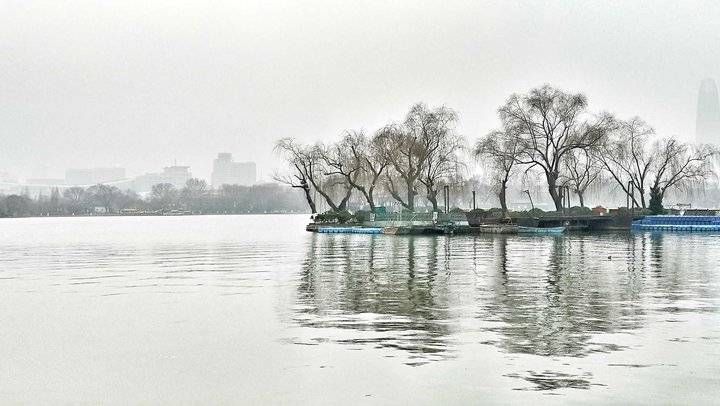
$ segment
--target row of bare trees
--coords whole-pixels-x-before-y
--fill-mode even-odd
[[[464,147],[464,139],[456,131],[458,116],[453,110],[443,106],[431,108],[423,103],[413,105],[402,122],[389,123],[370,136],[363,131],[347,131],[336,142],[305,145],[292,138],[283,138],[276,143],[275,149],[289,163],[289,172],[283,175],[276,175],[276,180],[302,190],[312,212],[316,214],[318,206],[314,196],[324,201],[332,211],[345,211],[354,191],[359,193],[372,211],[377,207],[377,192],[381,189],[406,210],[414,211],[418,205],[417,196],[425,197],[435,211],[439,210],[438,198],[442,187],[457,180],[462,167],[460,156]]]
[[[478,139],[473,152],[485,168],[485,175],[497,196],[503,213],[508,212],[507,193],[510,183],[531,175],[542,177],[556,210],[561,210],[566,202],[568,190],[577,195],[580,205],[585,206],[586,193],[594,184],[613,185],[636,207],[661,208],[663,199],[670,190],[697,186],[712,176],[717,150],[710,146],[684,143],[674,138],[659,138],[653,129],[638,117],[623,121],[607,113],[595,114],[589,111],[587,98],[582,93],[571,93],[546,85],[522,94],[512,94],[498,110],[501,127]],[[445,106],[431,108],[419,102],[412,106],[403,121],[388,124],[370,135],[362,131],[347,131],[335,142],[305,145],[292,138],[278,140],[275,149],[289,163],[289,172],[276,176],[276,180],[301,189],[312,212],[316,214],[321,199],[331,211],[344,211],[356,192],[373,211],[377,206],[379,190],[406,210],[413,211],[419,206],[418,197],[426,199],[434,212],[440,209],[439,198],[442,187],[459,185],[466,166],[463,162],[465,139],[457,133],[458,114]]]
[[[622,121],[606,113],[590,114],[585,95],[569,93],[546,85],[532,90],[526,94],[513,94],[498,111],[502,127],[480,138],[475,147],[475,154],[483,158],[503,212],[507,212],[506,195],[509,180],[518,175],[539,172],[544,175],[549,193],[557,210],[563,207],[562,189],[567,188],[577,195],[581,206],[585,205],[585,193],[591,185],[606,181],[620,189],[636,207],[661,210],[663,198],[669,190],[697,186],[713,175],[713,160],[718,151],[710,146],[684,143],[672,137],[664,138],[657,137],[654,130],[638,117]]]

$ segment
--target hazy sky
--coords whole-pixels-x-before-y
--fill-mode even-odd
[[[546,83],[588,94],[592,110],[608,110],[623,117],[639,114],[665,135],[694,136],[696,98],[701,78],[720,77],[720,1],[563,1],[551,2],[415,1],[238,1],[128,0],[66,1],[0,0],[0,169],[30,177],[45,162],[51,176],[63,177],[65,167],[126,166],[130,175],[153,171],[173,162],[190,165],[195,175],[208,178],[215,153],[230,151],[240,160],[255,160],[266,177],[280,164],[271,152],[274,139],[291,135],[307,141],[334,137],[347,127],[373,130],[388,121],[400,119],[413,101],[447,105],[460,111],[462,131],[470,140],[497,126],[496,109],[510,93]]]

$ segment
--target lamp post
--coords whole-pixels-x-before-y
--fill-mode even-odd
[[[444,191],[444,198],[445,212],[446,214],[449,213],[449,207],[450,201],[449,186],[447,185],[445,185],[443,189]]]

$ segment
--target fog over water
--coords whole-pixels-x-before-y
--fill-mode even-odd
[[[216,1],[99,1],[1,0],[0,11],[0,170],[27,177],[46,165],[48,176],[62,177],[65,168],[120,165],[132,176],[176,162],[191,166],[194,174],[208,179],[214,154],[221,151],[233,152],[238,160],[256,160],[265,180],[279,164],[271,151],[273,140],[288,135],[307,141],[333,137],[346,128],[374,129],[388,121],[401,119],[411,103],[447,104],[461,112],[461,131],[472,140],[496,126],[496,108],[511,94],[545,83],[588,94],[593,111],[608,110],[624,117],[638,114],[656,127],[660,135],[675,135],[689,140],[693,136],[698,85],[704,77],[720,77],[720,4],[713,1],[590,1],[517,2],[497,1],[284,2]]]

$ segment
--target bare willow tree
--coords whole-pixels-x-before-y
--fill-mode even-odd
[[[673,138],[666,138],[653,143],[653,161],[652,170],[654,179],[650,188],[650,209],[657,213],[662,211],[662,203],[667,191],[673,188],[681,188],[701,183],[713,175],[712,163],[718,153],[717,149],[708,145],[693,146],[679,141]]]
[[[424,165],[424,158],[417,153],[419,146],[418,140],[408,136],[401,125],[391,124],[380,129],[376,135],[377,143],[382,146],[382,154],[389,164],[385,170],[386,187],[391,196],[406,209],[413,211],[415,207],[416,187]]]
[[[363,131],[347,131],[340,143],[341,148],[348,151],[354,162],[360,169],[360,175],[359,180],[353,178],[351,185],[362,194],[369,206],[370,210],[374,212],[376,208],[375,197],[375,191],[385,170],[389,164],[377,137],[368,138]],[[351,178],[347,177],[350,183]]]
[[[475,146],[474,152],[476,156],[486,158],[483,162],[485,167],[489,170],[489,177],[492,189],[498,196],[502,211],[503,216],[506,216],[508,211],[506,198],[508,185],[510,179],[516,171],[518,155],[520,151],[520,146],[518,137],[507,130],[505,131],[494,131],[486,135],[478,140]]]
[[[631,200],[635,206],[646,208],[646,195],[655,157],[654,152],[651,148],[652,144],[652,139],[655,135],[655,130],[639,117],[634,117],[626,121],[618,120],[607,138],[593,150],[596,159],[617,185]]]
[[[568,186],[570,190],[578,196],[580,207],[585,207],[585,194],[589,187],[600,180],[603,169],[595,154],[589,149],[576,149],[567,154],[563,163],[563,174],[564,184]]]
[[[424,187],[427,198],[433,206],[433,210],[438,211],[437,195],[442,182],[452,176],[459,162],[457,156],[462,147],[462,138],[454,131],[458,116],[453,110],[444,106],[431,108],[421,102],[411,107],[403,123],[389,125],[380,130],[376,136],[378,143],[383,146],[384,155],[389,164],[386,171],[387,186],[391,196],[407,209],[413,211],[415,207],[415,198],[418,194],[417,187]]]
[[[290,174],[282,175],[275,174],[274,179],[279,182],[286,184],[292,187],[301,189],[304,193],[307,202],[312,214],[318,213],[316,206],[311,190],[311,185],[309,181],[310,176],[315,172],[315,168],[316,163],[312,154],[308,148],[298,143],[292,138],[287,137],[277,141],[274,150],[285,158],[291,170]]]
[[[460,175],[460,167],[464,165],[458,155],[464,147],[462,138],[455,130],[458,115],[452,110],[443,106],[432,110],[416,111],[412,118],[413,131],[422,135],[422,153],[427,155],[424,168],[419,179],[420,183],[425,187],[426,197],[431,204],[434,212],[439,210],[438,197],[440,187],[457,180]]]
[[[587,112],[587,99],[582,93],[572,94],[547,85],[534,89],[525,95],[513,94],[498,111],[504,128],[511,128],[518,137],[521,151],[518,161],[532,168],[539,167],[544,172],[549,193],[558,211],[562,209],[562,201],[558,181],[562,168],[562,163],[566,155],[576,149],[585,149],[600,143],[605,136],[613,119],[607,115],[592,118]]]
[[[338,212],[347,210],[348,203],[352,195],[353,188],[344,175],[337,172],[334,166],[337,162],[347,162],[348,155],[331,145],[326,145],[318,143],[309,148],[311,158],[314,163],[314,170],[308,174],[308,179],[314,190],[321,195],[326,203],[332,211]],[[357,177],[357,170],[350,173],[352,177]]]
[[[717,156],[717,149],[707,145],[693,145],[681,142],[674,138],[655,139],[655,131],[640,118],[635,117],[625,121],[619,121],[605,142],[598,148],[596,156],[606,171],[636,206],[644,208],[650,208],[655,212],[661,212],[662,201],[669,190],[696,185],[703,182],[713,174],[712,166],[713,158]],[[649,194],[650,200],[646,200]]]
[[[323,195],[332,209],[338,211],[346,209],[352,193],[352,189],[358,185],[358,179],[362,176],[362,162],[355,158],[351,151],[345,147],[343,141],[328,144],[318,144],[314,147],[317,157],[321,160],[324,165],[322,175],[324,176],[322,185],[323,191]],[[330,195],[333,189],[340,188],[340,202],[336,204]]]
[[[313,213],[317,212],[312,192],[316,192],[320,195],[331,210],[337,212],[346,210],[352,191],[352,186],[346,181],[345,177],[337,173],[331,164],[344,159],[344,155],[338,155],[337,151],[331,146],[329,147],[322,144],[317,144],[310,146],[300,144],[291,138],[283,138],[276,143],[275,150],[283,155],[291,168],[291,174],[283,176],[274,176],[278,181],[303,190],[307,201]]]

